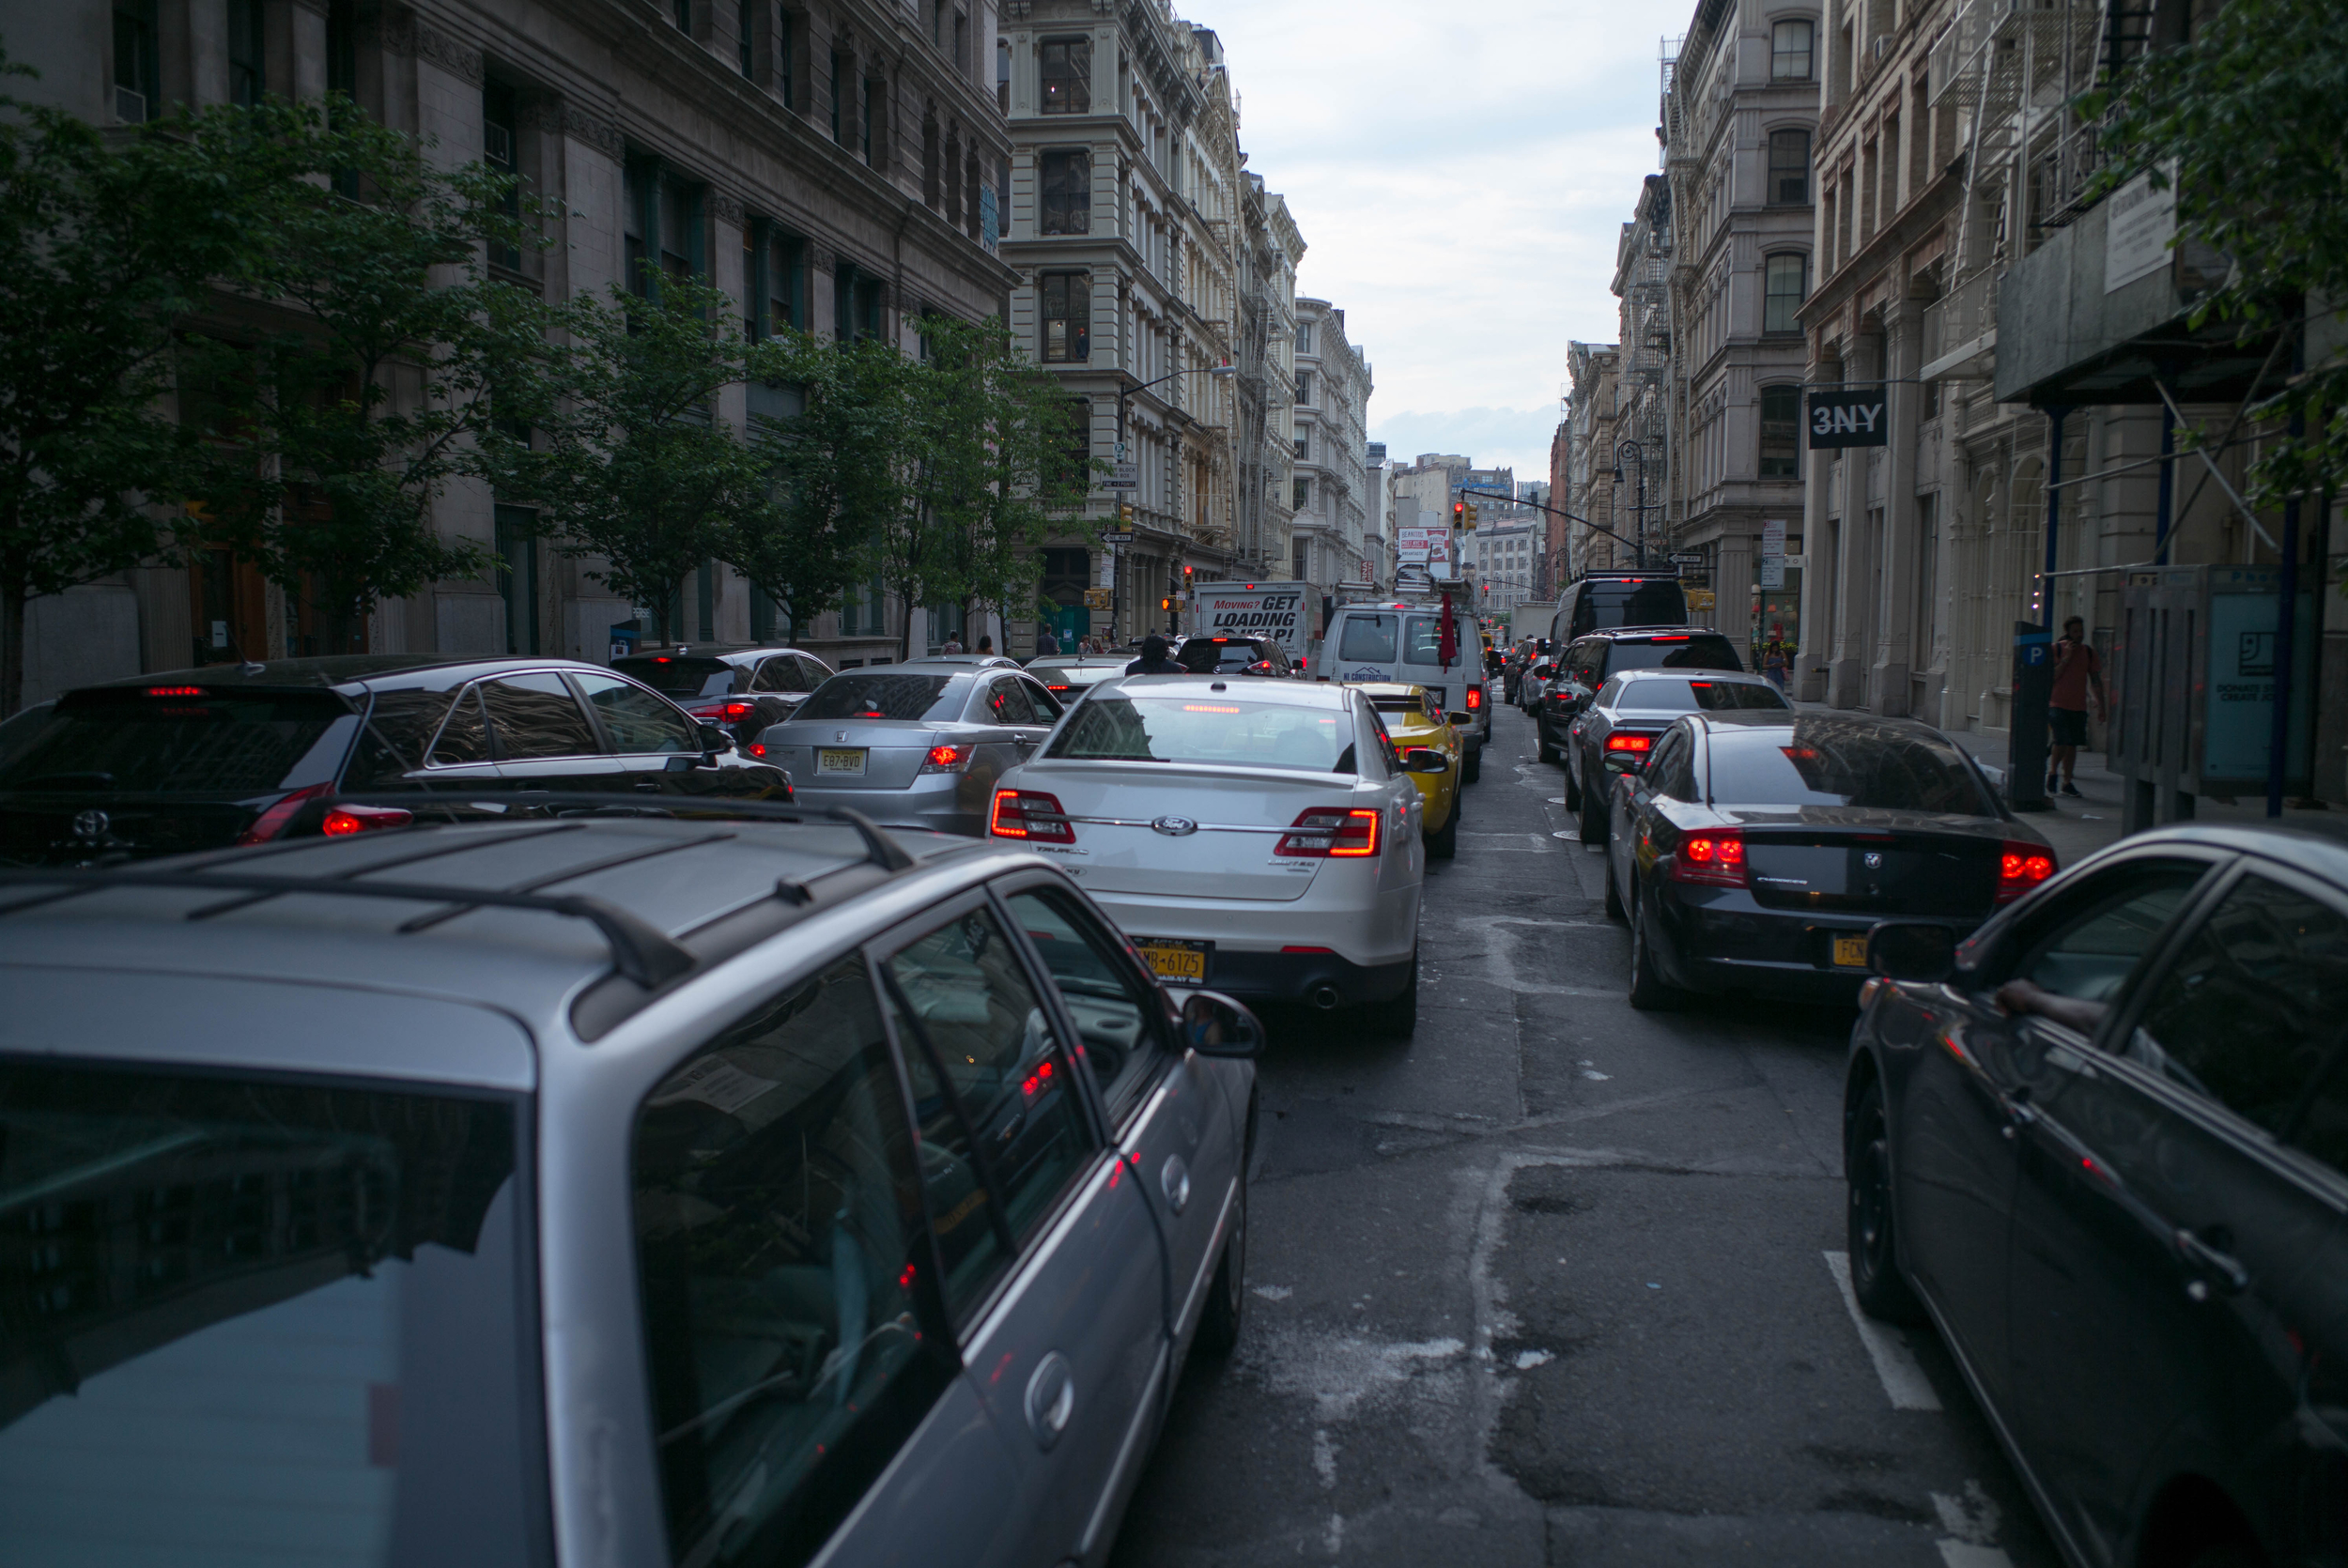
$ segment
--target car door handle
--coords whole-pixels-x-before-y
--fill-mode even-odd
[[[634,789],[640,792],[660,792],[662,786],[658,779],[641,776],[634,781]]]
[[[2175,1244],[2190,1276],[2185,1288],[2188,1298],[2198,1302],[2207,1300],[2214,1292],[2231,1297],[2246,1291],[2250,1282],[2248,1269],[2218,1244],[2232,1239],[2223,1227],[2210,1225],[2201,1235],[2181,1227],[2174,1232]]]
[[[1056,1351],[1047,1353],[1029,1378],[1026,1392],[1025,1407],[1030,1429],[1041,1450],[1048,1452],[1055,1447],[1073,1419],[1074,1398],[1073,1370],[1065,1356]]]

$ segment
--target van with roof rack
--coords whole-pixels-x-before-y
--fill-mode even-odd
[[[1100,1562],[1194,1350],[1228,1351],[1240,1328],[1258,1023],[1241,1005],[1199,992],[1175,1006],[1118,931],[1059,870],[1016,850],[719,798],[518,795],[477,802],[411,792],[412,824],[117,868],[0,870],[0,1501],[12,1562],[334,1557],[405,1564]]]

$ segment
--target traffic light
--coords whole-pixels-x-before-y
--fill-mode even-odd
[[[1174,600],[1170,595],[1161,598],[1161,610],[1171,611],[1174,607]]]
[[[1452,524],[1455,530],[1465,529],[1471,510],[1465,501],[1454,501]]]
[[[1478,516],[1478,509],[1474,503],[1464,503],[1465,518],[1465,528],[1470,530],[1475,530]]]
[[[1121,528],[1130,528],[1135,518],[1135,511],[1132,502],[1120,501],[1117,503],[1117,520]]]

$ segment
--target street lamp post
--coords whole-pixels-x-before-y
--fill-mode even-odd
[[[1638,536],[1639,565],[1644,569],[1646,562],[1645,511],[1648,509],[1644,500],[1645,455],[1643,443],[1635,438],[1625,438],[1615,441],[1613,477],[1617,485],[1623,482],[1622,453],[1627,447],[1638,460],[1634,512],[1634,529]]]
[[[1186,375],[1205,374],[1214,378],[1228,378],[1236,376],[1236,366],[1227,361],[1216,365],[1188,367],[1128,386],[1122,382],[1131,374],[1120,369],[1116,432],[1116,460],[1121,464],[1125,459],[1128,409],[1131,397],[1139,392]],[[1122,548],[1112,546],[1113,575],[1112,600],[1122,602]],[[1112,636],[1116,611],[1112,608]],[[1136,617],[1137,625],[1143,618]]]

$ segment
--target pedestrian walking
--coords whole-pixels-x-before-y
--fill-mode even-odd
[[[2100,658],[2085,638],[2084,618],[2072,616],[2063,623],[2063,637],[2055,644],[2053,686],[2049,700],[2050,758],[2047,792],[2079,798],[2075,779],[2078,750],[2087,743],[2087,723],[2091,694],[2098,718],[2109,707],[2101,682]]]
[[[1057,638],[1049,623],[1040,626],[1035,645],[1035,653],[1037,657],[1058,656],[1060,651]]]
[[[979,640],[976,652],[980,656],[993,655],[994,650],[991,635],[982,635]]]
[[[940,651],[942,654],[956,655],[963,653],[965,650],[958,638],[950,636],[943,643]]]
[[[1787,684],[1788,658],[1786,647],[1780,641],[1772,639],[1764,646],[1762,661],[1762,673],[1784,694]]]
[[[1153,633],[1142,639],[1140,657],[1128,664],[1123,673],[1130,675],[1149,675],[1186,673],[1185,668],[1168,657],[1168,645],[1165,638]]]

